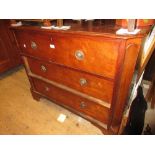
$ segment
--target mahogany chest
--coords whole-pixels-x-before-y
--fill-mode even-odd
[[[14,32],[19,47],[21,51],[21,55],[24,62],[28,77],[30,79],[32,96],[37,100],[43,97],[47,98],[81,116],[97,126],[102,130],[104,134],[118,134],[124,109],[126,104],[130,86],[134,71],[137,59],[143,36],[143,35],[128,35],[121,36],[115,34],[116,30],[107,31],[105,28],[97,29],[82,29],[58,30],[47,30],[36,27],[23,27],[14,28]]]

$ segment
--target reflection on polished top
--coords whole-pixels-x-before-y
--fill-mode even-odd
[[[62,30],[46,29],[41,28],[42,25],[37,23],[38,24],[27,23],[23,24],[23,26],[18,27],[14,27],[14,29],[28,29],[32,30],[33,29],[36,31],[59,32],[66,33],[72,33],[70,34],[76,33],[86,35],[95,35],[112,37],[117,38],[122,38],[124,39],[138,37],[143,37],[148,33],[149,29],[149,28],[142,29],[135,35],[128,34],[122,35],[115,34],[117,33],[115,32],[121,28],[121,27],[117,25],[115,25],[115,21],[113,20],[110,21],[112,22],[107,23],[101,20],[100,21],[96,20],[92,21],[84,21],[80,23],[76,22],[78,21],[68,20],[64,20],[64,26],[71,26],[70,29],[66,30]],[[52,25],[56,25],[56,23],[54,22],[52,22]]]

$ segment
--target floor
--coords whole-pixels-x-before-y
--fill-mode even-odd
[[[32,97],[29,89],[30,85],[24,69],[24,68],[20,67],[20,68],[10,71],[5,74],[0,76],[0,134],[9,134],[13,135],[20,134],[63,134],[78,134],[101,135],[102,133],[100,130],[89,122],[82,118],[55,104],[43,98],[40,102],[35,101]],[[64,122],[59,122],[57,119],[61,113],[67,116]]]
[[[145,127],[147,126],[148,123],[151,128],[152,134],[155,134],[155,108],[153,109],[152,110],[151,105],[152,104],[148,103],[148,108],[145,115],[145,120],[144,129],[145,131]],[[147,91],[149,88],[147,84],[145,83],[148,83],[144,81],[143,84],[144,82],[143,87],[144,96],[146,96]]]
[[[41,99],[39,103],[32,98],[30,91],[30,85],[24,69],[23,67],[18,67],[20,68],[15,69],[4,74],[0,75],[0,134],[9,134],[13,135],[20,134],[28,134],[32,135],[35,134],[63,134],[67,135],[74,134],[78,134],[87,135],[85,134],[94,135],[101,135],[102,133],[98,128],[93,125],[88,121],[80,117],[61,107],[45,99]],[[155,109],[151,109],[148,103],[148,109],[146,112],[145,122],[144,129],[148,123],[151,128],[154,135],[155,133]],[[62,122],[57,120],[60,114],[64,114],[67,118]],[[144,86],[144,95],[148,89],[146,83]]]

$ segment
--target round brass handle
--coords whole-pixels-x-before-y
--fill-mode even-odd
[[[75,55],[76,59],[81,60],[85,59],[84,58],[84,54],[81,50],[77,50],[75,53]]]
[[[87,85],[87,83],[88,83],[86,79],[82,78],[79,80],[80,85],[83,86]]]
[[[41,65],[41,71],[46,72],[47,70],[45,66],[43,65]]]
[[[80,106],[83,110],[86,106],[85,102],[81,102],[80,105]]]
[[[33,41],[31,41],[31,47],[32,49],[36,49],[37,48],[37,44]]]

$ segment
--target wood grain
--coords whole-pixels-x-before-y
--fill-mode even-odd
[[[128,93],[132,78],[136,63],[137,60],[140,47],[141,40],[140,38],[138,39],[132,39],[127,41],[126,44],[126,48],[125,55],[123,63],[122,72],[121,70],[121,75],[119,76],[123,77],[119,79],[119,82],[117,86],[118,91],[115,103],[114,111],[112,117],[113,117],[112,120],[111,128],[113,131],[113,132],[117,133],[119,129],[119,125],[117,125],[121,123],[121,121],[123,113],[123,111],[127,102],[127,99]]]
[[[1,73],[8,70],[21,64],[21,61],[19,53],[20,53],[18,48],[17,47],[15,43],[14,45],[14,40],[12,32],[9,30],[9,26],[10,22],[9,20],[0,20],[0,73]]]
[[[110,104],[112,99],[113,87],[113,82],[100,78],[96,76],[93,76],[89,74],[80,72],[81,71],[75,71],[71,69],[57,65],[56,65],[52,63],[48,63],[45,61],[39,61],[35,59],[33,59],[27,58],[27,59],[29,66],[30,69],[32,73],[43,77],[56,82],[60,83],[77,90],[87,94],[95,97],[109,103]],[[81,78],[86,80],[86,84],[82,85],[80,83]],[[42,71],[41,66],[44,66],[46,69],[46,71]]]
[[[106,39],[99,37],[88,37],[81,37],[77,35],[72,36],[68,34],[55,34],[51,33],[50,35],[46,35],[28,31],[26,32],[17,32],[16,35],[21,49],[24,55],[25,54],[31,55],[37,57],[38,57],[46,61],[55,62],[59,64],[61,64],[74,68],[81,70],[86,71],[103,76],[113,79],[114,77],[115,71],[115,67],[118,53],[117,53],[119,45],[119,41],[117,40]],[[84,56],[83,60],[78,60],[75,55],[76,51],[78,51],[78,50],[82,51],[84,55]],[[31,47],[31,43],[32,41],[36,43],[37,47],[36,49],[32,49]],[[54,45],[55,48],[50,48],[50,44]]]
[[[37,79],[32,78],[35,86],[35,90],[40,93],[48,97],[55,102],[59,102],[60,104],[64,104],[69,106],[76,110],[81,112],[94,118],[106,124],[107,124],[109,112],[109,109],[99,105],[99,104],[94,103],[84,98],[82,98],[73,94],[63,90],[54,86]],[[81,105],[83,102],[85,105],[86,106],[82,108]],[[48,87],[48,91],[47,89]]]
[[[14,31],[21,50],[21,54],[23,57],[28,76],[32,84],[31,90],[34,98],[38,100],[42,97],[45,97],[63,106],[65,106],[72,111],[80,115],[80,113],[85,114],[81,117],[87,118],[102,130],[103,129],[106,134],[118,134],[121,123],[122,117],[125,107],[133,74],[137,60],[142,39],[146,35],[146,31],[136,35],[115,35],[116,28],[111,29],[98,27],[91,25],[91,29],[82,26],[84,24],[78,24],[79,28],[73,27],[69,30],[65,31],[49,30],[45,30],[35,27],[28,27],[14,28]],[[88,85],[82,86],[79,85],[79,78],[84,78],[88,81]],[[77,58],[76,51],[78,50],[82,51],[82,56]],[[33,48],[31,46],[32,42],[38,45]],[[79,104],[86,103],[83,108]],[[106,123],[106,128],[102,126]],[[96,84],[100,82],[100,86]],[[42,65],[44,69],[41,69]],[[88,118],[89,117],[94,118],[92,119]]]

